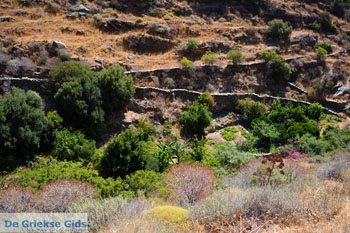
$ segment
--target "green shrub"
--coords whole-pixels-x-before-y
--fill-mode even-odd
[[[273,79],[277,81],[282,80],[288,80],[292,72],[291,71],[290,67],[285,61],[283,57],[279,55],[274,52],[270,52],[265,50],[261,54],[261,56],[264,60],[268,62],[268,70],[269,76]]]
[[[333,52],[333,46],[325,42],[320,42],[322,43],[317,43],[314,47],[314,49],[317,49],[322,48],[326,50],[327,52],[327,54],[329,54]]]
[[[288,128],[287,132],[288,136],[288,138],[293,138],[297,136],[297,135],[301,136],[305,134],[309,134],[313,136],[318,138],[320,134],[320,130],[317,126],[310,122],[305,123],[303,122],[299,122],[297,123],[296,123],[292,126]]]
[[[326,56],[327,54],[327,50],[326,50],[323,48],[321,47],[317,47],[319,48],[315,48],[315,51],[319,59],[320,59]]]
[[[61,87],[64,82],[67,82],[79,79],[87,79],[91,78],[94,74],[93,73],[89,68],[89,67],[84,65],[79,62],[75,61],[69,61],[61,63],[59,66],[55,66],[50,70],[49,74],[49,78],[48,82],[49,86],[53,93],[56,93],[59,88]]]
[[[166,192],[166,185],[164,181],[163,182],[163,177],[161,173],[157,173],[153,171],[151,171],[139,170],[132,174],[127,176],[126,177],[125,181],[128,185],[130,190],[137,194],[143,193],[141,194],[148,198],[161,195]]]
[[[211,107],[215,105],[214,99],[213,98],[210,94],[209,92],[205,92],[203,93],[198,97],[197,102],[201,104],[203,104],[209,107]]]
[[[211,51],[206,51],[206,53],[202,56],[201,61],[206,64],[212,64],[216,61],[218,57],[217,57],[216,53],[215,53]]]
[[[332,23],[332,19],[329,13],[327,12],[324,12],[320,13],[318,20],[309,25],[311,29],[313,29],[316,31],[323,30],[321,31],[327,32],[334,33],[337,31],[337,27],[336,25]]]
[[[197,101],[195,101],[188,109],[188,110],[182,113],[179,120],[181,127],[181,132],[186,135],[199,137],[204,136],[204,129],[210,125],[212,120],[212,114],[209,110],[207,106],[204,104],[202,104]]]
[[[185,57],[183,57],[180,62],[180,64],[184,67],[182,68],[188,69],[192,68],[193,64],[191,60],[190,60]]]
[[[249,98],[244,98],[246,99],[240,100],[238,102],[238,106],[242,113],[250,118],[257,118],[264,115],[266,111],[266,107],[263,103],[258,101],[254,101]]]
[[[234,175],[236,171],[246,164],[253,156],[251,153],[241,152],[239,152],[236,146],[226,143],[221,143],[216,145],[215,145],[213,153],[214,157],[216,158],[218,163],[217,164],[214,168],[217,174],[222,175]]]
[[[259,138],[258,142],[257,143],[259,147],[264,148],[270,150],[271,146],[272,145],[280,141],[281,134],[279,130],[272,124],[270,124],[265,121],[253,121],[251,125],[253,129],[253,134]]]
[[[189,211],[185,209],[179,207],[173,206],[159,206],[152,209],[146,213],[147,217],[160,222],[173,228],[179,229],[180,230],[184,230],[189,224]]]
[[[53,143],[54,147],[53,155],[59,160],[72,160],[76,161],[80,160],[89,161],[96,150],[95,141],[90,141],[86,139],[82,133],[78,132],[72,132],[67,129],[56,131],[55,135],[55,139]]]
[[[114,65],[109,68],[103,70],[98,73],[98,79],[99,77],[98,83],[101,90],[104,111],[108,114],[110,114],[114,111],[123,109],[130,101],[133,96],[135,92],[135,87],[133,79],[131,75],[126,75],[124,68],[118,65]]]
[[[236,65],[244,61],[245,60],[245,56],[243,56],[243,54],[238,50],[232,50],[228,52],[227,57],[228,59],[232,60],[233,64]]]
[[[69,179],[86,181],[96,187],[101,197],[115,196],[120,195],[126,196],[130,196],[133,194],[125,189],[127,188],[121,178],[113,179],[111,178],[105,179],[100,176],[97,171],[92,169],[88,169],[82,162],[64,161],[59,161],[55,159],[49,158],[40,158],[34,163],[30,164],[29,168],[21,167],[15,170],[12,174],[14,176],[19,176],[19,185],[24,187],[28,187],[33,189],[38,190],[44,185],[50,181],[53,181],[66,178]]]
[[[184,49],[190,52],[194,52],[199,49],[199,45],[200,45],[198,41],[197,40],[192,38],[188,38],[187,44],[183,46],[183,50]]]
[[[93,78],[82,78],[74,81],[64,82],[57,92],[54,96],[54,98],[59,115],[62,116],[66,125],[74,127],[76,129],[83,129],[86,134],[90,136],[94,136],[104,122],[104,112],[102,108],[102,99],[101,92],[98,86],[97,78],[91,77]]]
[[[319,121],[321,118],[322,113],[323,109],[322,105],[318,103],[314,103],[312,104],[307,107],[306,114],[308,118],[314,120]]]
[[[47,118],[49,122],[50,129],[54,132],[57,130],[61,129],[62,128],[63,120],[58,114],[56,110],[52,111],[51,111],[47,113]]]
[[[343,17],[346,15],[347,10],[350,6],[350,2],[346,0],[335,0],[331,2],[332,13],[335,15],[342,18]]]
[[[235,139],[236,137],[235,133],[239,132],[238,131],[238,129],[236,127],[232,126],[230,127],[225,127],[221,133],[221,134],[224,138],[227,141],[231,141]]]
[[[156,9],[151,9],[149,12],[150,16],[155,17],[159,17],[161,14],[160,10]]]
[[[309,27],[313,30],[319,32],[321,28],[321,24],[319,23],[317,23],[319,22],[315,20],[314,22],[309,24]]]
[[[326,142],[323,140],[321,140],[309,134],[306,134],[299,138],[298,142],[300,142],[300,152],[306,153],[310,153],[314,155],[321,155],[325,153],[326,153],[327,142]]]
[[[150,149],[149,138],[150,135],[147,133],[143,134],[141,130],[128,129],[123,131],[120,135],[114,138],[108,143],[101,161],[101,165],[102,173],[105,177],[123,177],[134,172],[148,168],[153,165],[155,158],[149,149]]]
[[[275,19],[273,20],[268,22],[268,26],[265,32],[266,37],[272,39],[285,39],[289,37],[292,32],[292,27],[288,25],[288,23],[280,19]]]
[[[26,160],[32,159],[35,154],[41,151],[47,142],[46,139],[48,135],[49,123],[42,108],[41,98],[30,92],[24,92],[22,89],[14,88],[2,96],[0,96],[0,152],[1,156],[0,171],[10,170],[18,165],[25,163]]]

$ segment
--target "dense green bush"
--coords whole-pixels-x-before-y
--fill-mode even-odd
[[[291,71],[290,67],[285,61],[283,57],[279,55],[274,52],[270,52],[265,50],[261,53],[261,57],[266,61],[267,61],[268,69],[269,76],[276,81],[284,80],[288,80],[292,72]]]
[[[124,68],[118,65],[114,65],[109,68],[103,70],[98,73],[98,81],[102,96],[103,103],[103,107],[104,111],[108,114],[116,110],[120,110],[128,104],[133,96],[135,92],[135,88],[133,79],[131,75],[126,75]]]
[[[185,57],[183,57],[180,62],[180,64],[184,67],[182,68],[188,69],[192,68],[193,64],[193,62]]]
[[[19,176],[19,185],[31,188],[35,190],[39,190],[42,186],[51,181],[67,178],[68,179],[87,181],[89,183],[94,185],[97,189],[101,197],[115,196],[119,195],[128,196],[132,195],[132,192],[125,191],[127,187],[121,178],[114,179],[110,178],[105,179],[100,176],[96,170],[90,169],[85,166],[82,162],[64,161],[59,161],[55,159],[45,158],[40,158],[34,163],[30,164],[29,168],[22,167],[17,169],[13,172],[13,176]]]
[[[94,77],[90,78],[83,78],[68,82],[64,82],[55,95],[54,98],[57,108],[59,115],[63,117],[65,124],[73,127],[76,129],[83,129],[87,135],[91,136],[96,135],[96,132],[101,126],[104,122],[104,112],[102,108],[102,98],[100,88],[99,90],[97,79]]]
[[[317,55],[318,59],[323,59],[327,54],[327,50],[323,49],[325,48],[319,47],[314,49]]]
[[[63,129],[56,132],[55,134],[55,138],[53,143],[54,147],[53,155],[59,160],[76,160],[74,161],[80,160],[89,161],[96,150],[95,141],[90,141],[84,137],[83,133],[77,132],[72,132],[67,129]]]
[[[321,119],[323,108],[321,104],[317,103],[312,103],[314,104],[309,105],[306,110],[306,113],[307,117],[308,117],[313,120],[319,121]]]
[[[237,128],[233,126],[228,126],[230,127],[226,127],[222,130],[221,134],[226,141],[231,141],[235,139],[236,137],[235,133],[239,132]]]
[[[48,84],[49,82],[49,86],[53,93],[56,93],[63,83],[79,79],[86,79],[91,78],[94,74],[89,68],[89,67],[84,65],[79,62],[75,61],[68,61],[62,63],[58,66],[55,66],[50,70]]]
[[[264,115],[266,111],[266,107],[262,102],[258,101],[254,101],[249,98],[245,98],[247,99],[239,100],[238,102],[238,106],[240,110],[242,113],[250,118],[257,118]]]
[[[325,32],[335,33],[337,31],[337,27],[334,23],[333,25],[332,19],[329,13],[327,12],[324,12],[320,13],[318,20],[309,25],[311,29],[317,31],[321,30]]]
[[[187,111],[183,112],[179,119],[181,127],[181,132],[186,135],[191,136],[195,136],[199,137],[204,136],[204,129],[210,125],[212,120],[212,113],[209,111],[208,106],[197,101],[195,101],[188,109]]]
[[[278,40],[281,39],[287,39],[290,35],[292,32],[292,27],[286,22],[280,19],[275,19],[273,20],[268,22],[268,26],[266,30],[265,29],[265,34],[267,38]]]
[[[35,153],[40,153],[43,145],[47,143],[46,139],[47,139],[49,127],[49,123],[42,108],[41,98],[30,92],[25,93],[22,89],[13,88],[11,91],[0,97],[0,152],[1,156],[0,171],[10,170],[16,166],[22,164],[27,160],[31,159]]]
[[[315,125],[310,122],[305,123],[303,122],[297,122],[292,126],[288,128],[287,133],[289,138],[292,138],[297,136],[297,135],[301,136],[305,134],[309,134],[317,138],[319,137],[320,133],[320,129]]]
[[[161,191],[166,192],[166,185],[164,181],[163,180],[163,176],[161,173],[157,173],[153,171],[150,171],[140,170],[130,175],[126,176],[125,183],[129,186],[129,190],[130,190],[139,195],[141,192],[141,195],[145,195],[145,197],[153,197],[162,195]]]
[[[228,52],[227,57],[230,61],[231,60],[234,65],[236,65],[244,61],[245,60],[245,56],[238,50],[232,50]]]
[[[201,61],[206,64],[212,64],[216,61],[218,57],[217,58],[217,54],[211,51],[206,51],[204,55],[202,56]]]
[[[158,170],[158,167],[153,167],[157,164],[155,154],[156,144],[152,150],[152,146],[149,142],[149,136],[151,136],[148,131],[136,130],[132,129],[128,129],[123,131],[120,135],[114,138],[108,143],[101,161],[101,165],[102,173],[105,177],[124,177],[127,175],[137,171],[138,170],[151,169]]]
[[[194,52],[198,50],[199,49],[199,45],[200,45],[198,41],[197,40],[192,38],[188,38],[187,44],[183,46],[183,49],[189,52]]]
[[[253,156],[251,153],[243,152],[239,152],[236,146],[226,143],[221,143],[216,145],[213,152],[213,156],[217,159],[217,164],[212,164],[214,165],[213,167],[217,174],[222,175],[234,175],[237,170],[239,169],[249,161]]]
[[[317,43],[314,47],[315,49],[322,48],[326,50],[327,52],[327,54],[329,54],[333,52],[333,46],[325,42],[320,42],[322,43]]]
[[[331,6],[332,12],[333,14],[339,17],[344,17],[346,14],[348,8],[350,8],[350,4],[349,0],[334,0],[331,2]]]

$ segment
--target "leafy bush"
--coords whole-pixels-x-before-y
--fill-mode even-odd
[[[73,81],[64,82],[55,95],[54,98],[57,108],[59,115],[63,117],[65,124],[73,127],[76,129],[82,129],[90,136],[96,135],[96,132],[101,126],[104,122],[104,112],[102,108],[102,98],[100,88],[99,90],[97,79],[93,77],[89,78],[85,78],[77,79]]]
[[[69,82],[74,80],[83,79],[88,79],[92,77],[93,76],[93,72],[89,69],[89,67],[84,65],[79,62],[75,61],[69,61],[61,63],[59,66],[55,66],[50,70],[49,77],[49,86],[54,94],[60,88],[64,82]]]
[[[209,126],[212,120],[212,114],[209,110],[207,105],[205,104],[200,103],[199,101],[195,101],[188,109],[187,111],[183,112],[179,119],[181,127],[181,132],[187,135],[200,137],[204,135],[204,129]]]
[[[150,197],[154,197],[156,194],[160,194],[160,192],[165,191],[166,193],[166,185],[163,180],[162,174],[151,171],[139,170],[132,174],[127,176],[126,177],[125,181],[128,185],[130,190],[137,194],[141,192],[144,195],[148,198]]]
[[[134,172],[148,168],[150,168],[150,164],[155,160],[155,156],[148,150],[147,145],[148,138],[150,135],[139,130],[127,129],[118,136],[114,138],[108,143],[101,161],[102,174],[106,177],[117,177],[121,176],[123,177]]]
[[[126,75],[124,68],[118,65],[114,65],[109,68],[103,70],[98,73],[98,81],[102,96],[103,104],[103,108],[105,112],[109,114],[114,111],[123,109],[130,101],[133,96],[135,92],[135,88],[133,79],[131,75]]]
[[[314,22],[309,24],[309,27],[313,30],[319,32],[321,28],[321,24],[319,23],[317,23],[319,22],[315,20]]]
[[[327,52],[327,54],[329,54],[333,52],[333,46],[325,42],[320,42],[322,43],[317,43],[314,47],[315,49],[322,48],[326,50]]]
[[[306,111],[306,114],[310,119],[318,121],[321,119],[323,108],[321,104],[317,103],[312,103],[314,104],[309,105]]]
[[[89,161],[96,150],[95,141],[90,141],[86,139],[82,133],[78,132],[72,132],[67,129],[63,129],[55,133],[55,138],[53,143],[54,147],[53,155],[59,160],[81,160]]]
[[[45,139],[48,133],[49,123],[42,108],[41,98],[30,92],[25,93],[22,89],[13,88],[11,91],[0,97],[0,152],[1,156],[0,171],[10,170],[18,165],[25,163],[26,160],[32,159],[34,154],[40,152],[46,141]]]
[[[180,62],[180,64],[184,67],[182,68],[188,69],[192,68],[193,64],[191,60],[190,60],[185,57],[183,57]]]
[[[270,150],[271,145],[276,143],[280,140],[281,134],[277,128],[272,124],[270,124],[265,121],[253,121],[251,125],[252,126],[254,135],[258,137],[259,139],[257,143],[258,146],[262,148],[266,148],[266,149]]]
[[[274,52],[269,52],[265,50],[261,53],[261,57],[266,61],[267,61],[268,69],[269,76],[273,79],[277,81],[282,80],[288,80],[291,74],[292,73],[289,65],[285,62],[284,58]]]
[[[227,141],[231,141],[235,139],[236,137],[235,133],[239,132],[238,131],[238,129],[236,127],[232,126],[230,127],[225,127],[221,133],[221,134],[224,138]]]
[[[227,143],[221,143],[216,145],[215,144],[215,148],[213,152],[213,156],[217,159],[217,164],[214,168],[217,173],[221,175],[234,175],[236,171],[246,164],[249,160],[253,157],[251,153],[241,152],[240,153],[235,145],[231,145]]]
[[[204,55],[202,56],[201,61],[206,64],[212,64],[216,61],[218,57],[217,57],[216,53],[215,53],[211,51],[206,51]]]
[[[268,38],[273,39],[285,39],[289,37],[292,32],[292,27],[286,22],[280,19],[275,19],[273,20],[268,22],[268,26],[266,30],[265,29],[265,34]]]
[[[186,228],[189,223],[188,221],[189,215],[189,211],[185,209],[179,207],[173,206],[157,206],[159,207],[155,207],[146,213],[146,217],[147,217],[160,222],[173,228],[180,229],[184,230],[182,229]]]
[[[36,199],[35,208],[40,211],[43,212],[57,213],[62,212],[67,212],[71,205],[75,203],[79,203],[89,198],[93,198],[96,194],[96,190],[94,186],[86,182],[64,179],[50,182],[44,185],[36,194]]]
[[[228,52],[227,57],[228,59],[232,60],[233,64],[236,65],[244,61],[245,60],[245,56],[238,50],[232,50]]]
[[[266,111],[266,107],[262,102],[258,101],[254,101],[249,98],[244,98],[246,99],[240,100],[238,102],[238,106],[243,114],[249,117],[250,118],[256,118],[264,115]]]
[[[203,93],[198,97],[197,102],[201,104],[203,104],[209,107],[211,107],[215,105],[215,102],[213,98],[210,94],[209,92],[205,92]]]
[[[199,45],[200,45],[198,41],[197,40],[192,38],[188,38],[187,44],[183,46],[183,49],[188,51],[190,52],[194,52],[199,49]]]
[[[315,51],[319,59],[324,58],[327,54],[327,50],[323,49],[325,48],[319,47],[314,49],[316,50]]]
[[[95,186],[98,190],[99,196],[104,197],[120,195],[129,196],[133,193],[131,193],[126,191],[126,188],[121,178],[115,179],[117,180],[111,178],[105,179],[100,176],[96,170],[88,169],[82,162],[62,161],[61,162],[54,159],[39,158],[37,162],[31,165],[30,168],[26,168],[22,167],[15,170],[12,175],[20,177],[19,181],[19,185],[24,187],[28,187],[38,191],[42,187],[48,182],[66,178],[69,179],[85,181]]]
[[[287,133],[290,139],[291,138],[296,137],[297,135],[301,136],[305,134],[309,134],[313,136],[318,138],[320,134],[320,130],[317,126],[310,122],[305,123],[303,122],[300,122],[296,123],[292,126],[288,128]]]
[[[336,25],[332,23],[332,19],[329,13],[327,12],[324,12],[320,13],[318,20],[309,25],[311,29],[313,29],[316,31],[323,30],[321,31],[327,32],[334,33],[337,31],[337,27]]]
[[[200,164],[193,164],[181,163],[170,168],[165,176],[165,180],[169,187],[169,189],[177,193],[179,199],[191,204],[199,200],[207,197],[211,192],[214,187],[215,180],[215,176],[213,171],[209,169],[205,166]]]

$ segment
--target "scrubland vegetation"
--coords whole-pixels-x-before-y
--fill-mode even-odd
[[[115,231],[120,232],[211,232],[283,229],[287,232],[310,227],[310,221],[316,226],[322,225],[326,232],[334,227],[342,233],[349,229],[349,223],[343,219],[349,205],[346,198],[350,190],[350,160],[349,151],[350,131],[336,127],[339,118],[323,113],[321,104],[302,105],[282,104],[277,100],[270,106],[248,99],[238,100],[236,113],[245,116],[250,125],[246,130],[231,126],[223,129],[222,134],[227,141],[235,140],[239,131],[244,138],[233,144],[225,142],[214,144],[204,138],[212,120],[210,109],[215,103],[209,93],[204,93],[188,107],[179,118],[178,126],[185,141],[177,136],[167,140],[160,140],[158,131],[147,120],[139,120],[135,127],[130,127],[111,139],[104,148],[96,149],[96,142],[109,115],[116,109],[122,110],[134,93],[132,79],[118,66],[96,73],[76,62],[67,62],[51,70],[49,83],[57,111],[45,113],[42,109],[41,98],[33,92],[14,89],[1,97],[1,132],[2,174],[0,186],[0,212],[89,212],[91,232]],[[272,53],[263,53],[265,60],[279,60],[278,56]],[[254,156],[263,152],[274,152],[261,157]],[[75,111],[74,118],[68,110]]]
[[[233,9],[243,7],[242,11],[205,14],[206,8],[201,7],[202,1],[176,1],[176,7],[171,6],[171,1],[101,1],[80,2],[89,7],[63,16],[61,2],[43,1],[44,11],[57,18],[85,24],[84,39],[88,45],[93,40],[101,43],[90,49],[74,41],[74,56],[78,51],[86,57],[97,51],[91,67],[71,55],[67,49],[51,47],[46,51],[39,51],[35,57],[43,67],[36,66],[28,57],[15,57],[25,50],[15,45],[11,38],[0,38],[0,68],[22,77],[30,71],[44,70],[48,75],[45,83],[39,78],[41,91],[11,86],[0,97],[0,213],[33,212],[89,213],[89,233],[119,232],[204,232],[350,232],[350,150],[349,103],[349,89],[341,89],[348,77],[348,21],[350,4],[348,0],[326,0],[318,5],[317,1],[299,1],[295,8],[292,1],[271,1],[260,0],[234,1]],[[214,101],[226,95],[233,99],[225,108]],[[339,111],[332,111],[321,106],[326,102]],[[169,49],[161,52],[151,50],[164,48],[163,43],[169,43]],[[216,4],[207,6],[211,11],[220,11]],[[13,19],[4,17],[0,11],[1,20],[18,23]],[[141,47],[142,52],[133,50],[132,45]],[[275,19],[271,12],[286,17]],[[77,27],[68,33],[82,33]],[[73,0],[72,7],[81,3]],[[141,72],[149,72],[144,78]],[[93,39],[87,37],[96,34]]]

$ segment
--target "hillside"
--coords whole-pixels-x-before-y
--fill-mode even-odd
[[[349,232],[348,207],[350,159],[350,2],[346,0],[250,0],[246,1],[230,0],[100,0],[96,1],[62,0],[0,0],[0,157],[0,212],[80,212],[89,213],[89,232]]]

